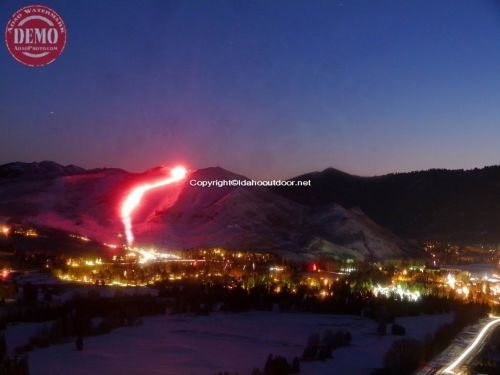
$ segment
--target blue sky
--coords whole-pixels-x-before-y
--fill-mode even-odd
[[[296,1],[292,0],[136,1],[123,0],[43,1],[62,16],[69,32],[65,52],[54,63],[42,68],[28,68],[13,60],[4,46],[0,50],[0,162],[48,160],[88,167],[114,166],[139,171],[161,164],[183,162],[193,168],[217,165],[253,177],[287,177],[332,166],[361,176],[429,168],[470,168],[499,163],[500,115],[500,7],[497,1],[461,0]],[[6,1],[0,3],[0,24],[3,30],[10,15],[28,2]]]

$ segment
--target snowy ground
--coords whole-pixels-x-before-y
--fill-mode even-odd
[[[52,323],[51,321],[47,322],[43,322],[25,323],[10,325],[8,327],[4,332],[0,332],[5,338],[8,350],[11,353],[13,353],[15,348],[28,343],[29,339],[37,333],[37,332],[45,327],[48,329]]]
[[[64,344],[34,351],[29,354],[30,374],[131,374],[212,375],[218,371],[226,371],[246,375],[255,367],[262,367],[269,353],[283,355],[289,358],[301,355],[309,334],[316,332],[320,333],[327,329],[349,329],[352,334],[352,346],[335,351],[333,359],[323,362],[302,363],[302,374],[318,375],[327,374],[369,374],[372,368],[381,366],[384,353],[397,337],[379,337],[374,334],[377,325],[371,320],[350,316],[255,312],[239,314],[226,314],[218,313],[205,317],[179,316],[167,316],[147,318],[141,327],[119,328],[109,335],[85,338],[83,352],[76,352],[73,344]],[[396,320],[407,328],[407,337],[423,338],[427,334],[434,332],[440,324],[451,321],[451,314],[402,318]]]

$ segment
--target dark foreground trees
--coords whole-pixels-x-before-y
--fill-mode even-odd
[[[13,355],[9,356],[5,339],[3,336],[0,336],[0,374],[5,375],[29,375],[29,369],[27,356],[23,356]]]
[[[403,375],[412,373],[424,364],[425,356],[425,352],[423,344],[420,341],[411,339],[403,339],[401,340],[395,341],[384,357],[384,366],[387,375]]]

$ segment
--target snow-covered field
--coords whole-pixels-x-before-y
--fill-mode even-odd
[[[0,332],[4,337],[6,341],[7,347],[10,354],[14,353],[14,349],[29,342],[29,339],[33,336],[40,330],[44,328],[44,327],[48,329],[52,323],[52,321],[47,322],[41,322],[25,323],[10,325],[4,332]]]
[[[315,332],[320,333],[329,328],[335,330],[341,328],[352,331],[352,346],[335,350],[332,359],[322,362],[301,362],[301,374],[369,374],[371,369],[381,366],[383,356],[393,341],[399,338],[391,336],[380,337],[375,334],[376,324],[370,320],[353,316],[321,315],[291,313],[254,312],[238,314],[228,314],[216,313],[206,317],[180,316],[166,316],[147,318],[142,326],[117,329],[109,335],[85,338],[83,352],[76,351],[74,344],[64,344],[34,351],[29,354],[30,373],[35,374],[131,374],[212,375],[219,371],[248,375],[254,367],[262,368],[269,353],[285,356],[290,359],[301,355],[309,335]],[[451,321],[452,315],[440,315],[398,318],[397,322],[407,328],[407,337],[421,338],[435,331],[439,325]]]

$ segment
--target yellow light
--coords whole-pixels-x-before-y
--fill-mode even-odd
[[[455,289],[456,281],[455,277],[449,273],[447,276],[447,284],[453,289]]]
[[[25,233],[26,236],[31,237],[37,237],[38,235],[38,233],[33,229],[28,229]]]

